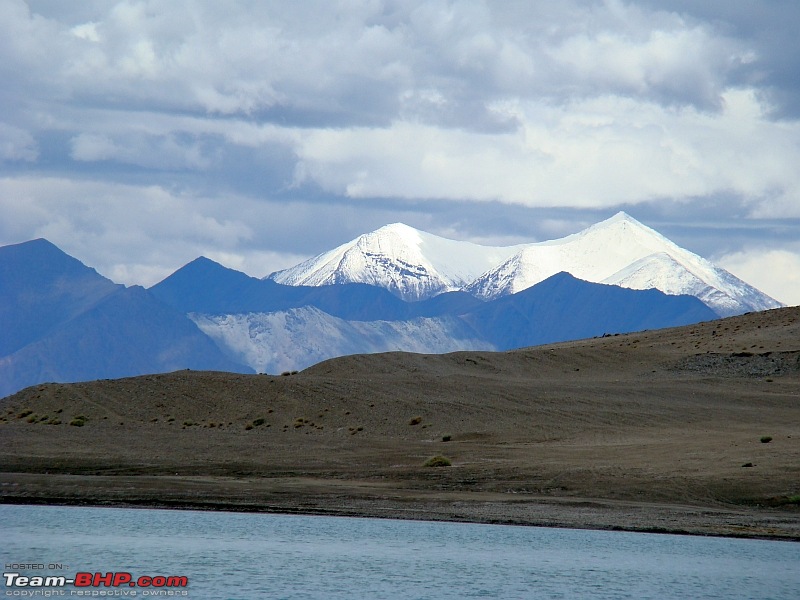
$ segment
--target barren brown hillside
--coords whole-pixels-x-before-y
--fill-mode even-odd
[[[245,375],[186,371],[111,381],[38,385],[0,401],[0,481],[3,501],[149,505],[352,514],[800,538],[800,307],[757,313],[681,328],[607,337],[500,353],[463,352],[447,355],[380,354],[343,357],[289,376]],[[426,459],[441,454],[453,461],[451,467],[423,467]]]

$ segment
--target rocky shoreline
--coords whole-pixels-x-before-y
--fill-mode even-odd
[[[103,476],[3,473],[0,477],[0,502],[10,504],[118,507],[293,514],[463,522],[544,527],[553,527],[800,541],[800,510],[759,507],[685,505],[664,503],[619,501],[597,498],[566,498],[484,492],[448,492],[398,488],[361,481],[330,481],[306,478],[247,479],[218,477],[142,476]]]

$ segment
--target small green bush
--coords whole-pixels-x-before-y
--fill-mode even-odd
[[[452,440],[452,436],[450,435],[445,435],[442,437],[442,441],[444,442],[448,442]]]
[[[421,416],[417,416],[410,419],[409,424],[413,426],[418,424],[422,422],[422,418]]]
[[[81,427],[85,425],[88,418],[82,415],[80,415],[75,417],[70,421],[70,425],[73,426]]]
[[[428,459],[423,465],[425,467],[448,467],[453,465],[450,459],[441,455],[437,455]]]
[[[760,442],[763,443],[767,443],[771,442],[773,438],[770,436],[763,436],[760,438]]]
[[[255,427],[263,425],[266,421],[264,418],[256,418],[252,423],[253,426]]]

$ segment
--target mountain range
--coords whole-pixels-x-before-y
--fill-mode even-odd
[[[268,277],[277,282],[295,286],[352,283],[365,283],[385,288],[404,300],[415,301],[429,298],[445,291],[461,290],[481,299],[489,300],[521,291],[563,271],[590,282],[610,284],[632,289],[658,289],[670,295],[688,294],[699,298],[721,317],[779,307],[781,304],[703,258],[682,248],[624,212],[620,212],[612,217],[575,234],[556,240],[506,247],[491,247],[449,240],[399,224],[388,225],[288,269],[274,273]]]
[[[300,369],[339,355],[402,350],[434,354],[462,350],[503,350],[558,341],[682,325],[745,312],[775,308],[782,305],[712,263],[680,247],[622,212],[609,219],[564,239],[507,247],[490,247],[442,238],[401,224],[388,225],[284,271],[259,279],[199,257],[149,289],[119,286],[42,239],[0,248],[0,397],[45,380],[66,382],[186,369],[273,373]]]

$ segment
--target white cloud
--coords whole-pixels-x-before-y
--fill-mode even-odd
[[[800,306],[800,247],[795,244],[795,248],[752,248],[728,254],[717,259],[717,263],[741,279],[747,282],[781,302],[791,306]]]
[[[335,227],[337,210],[313,204],[273,202],[228,194],[208,195],[166,189],[159,186],[60,178],[0,177],[0,246],[43,237],[118,283],[150,286],[202,254],[228,267],[259,277],[301,262],[311,255],[298,249],[329,234]],[[324,249],[324,242],[314,250]]]
[[[211,249],[235,249],[250,239],[254,232],[245,219],[226,209],[225,202],[236,203],[236,198],[206,198],[171,192],[158,186],[141,186],[57,178],[0,178],[0,213],[6,217],[0,225],[0,238],[11,242],[43,236],[69,253],[87,260],[102,273],[127,273],[131,276],[171,271]]]
[[[28,131],[0,122],[0,161],[25,161],[32,162],[37,160],[38,156],[38,146],[34,138]]]
[[[632,39],[619,32],[603,31],[590,36],[585,34],[569,37],[550,52],[558,65],[567,71],[572,79],[584,86],[593,86],[595,90],[612,91],[646,97],[661,97],[683,100],[690,99],[702,105],[715,106],[718,102],[724,76],[734,63],[736,51],[726,39],[715,37],[702,27],[683,28],[670,31],[652,30],[646,33],[644,39]]]
[[[385,128],[315,129],[302,135],[296,149],[299,158],[298,181],[313,180],[327,190],[355,198],[387,197],[498,200],[534,206],[605,207],[646,202],[659,198],[688,199],[726,192],[752,199],[755,211],[768,212],[771,200],[800,191],[800,144],[800,123],[769,121],[765,108],[753,90],[730,89],[722,95],[723,111],[709,113],[690,108],[678,109],[618,96],[604,96],[556,106],[534,101],[510,103],[502,109],[521,124],[515,132],[486,134],[411,122],[396,122]]]
[[[101,40],[98,30],[98,23],[94,22],[87,22],[75,26],[70,29],[70,32],[76,37],[93,42],[100,42]]]
[[[191,169],[206,169],[213,163],[213,158],[206,155],[201,145],[196,141],[180,141],[171,131],[158,135],[151,135],[134,132],[116,135],[116,140],[105,134],[82,133],[71,139],[72,150],[70,155],[74,160],[88,162],[110,160],[126,164],[136,165],[158,170]]]

